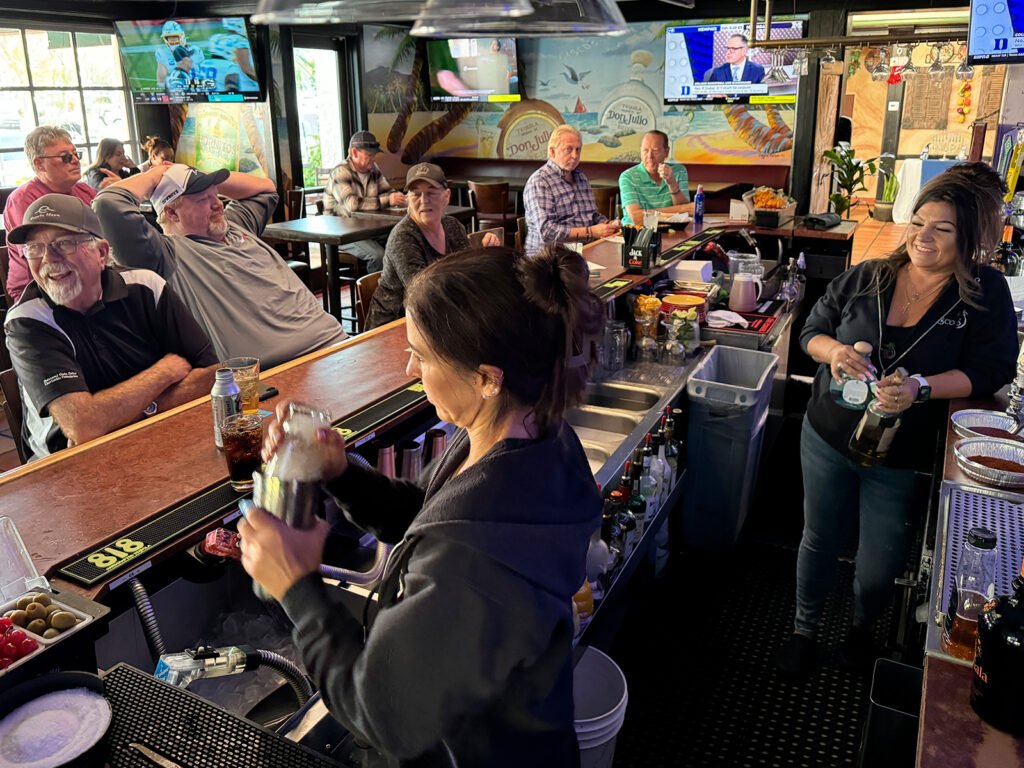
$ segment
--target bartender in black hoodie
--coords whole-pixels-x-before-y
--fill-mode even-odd
[[[915,470],[928,473],[950,398],[989,397],[1013,378],[1018,349],[1015,313],[1003,274],[984,264],[997,239],[1002,203],[1002,181],[987,165],[975,163],[954,167],[932,180],[919,193],[904,244],[887,258],[864,262],[834,279],[812,311],[800,337],[803,348],[821,365],[816,376],[801,435],[805,525],[797,562],[797,605],[794,633],[776,657],[781,672],[792,677],[803,677],[813,668],[816,633],[848,527],[859,518],[860,537],[856,561],[853,626],[841,650],[841,659],[857,667],[871,660],[871,627],[889,600],[893,581],[902,573],[906,560]],[[829,382],[846,374],[877,383],[877,396],[883,411],[902,414],[902,422],[882,465],[865,469],[847,456],[848,442],[863,413],[838,406],[829,393]],[[862,339],[874,347],[869,364],[852,347]],[[894,375],[899,367],[912,374],[903,382]]]
[[[342,438],[331,430],[320,439],[329,469],[326,488],[355,523],[395,546],[379,587],[379,614],[367,630],[347,612],[333,607],[317,572],[327,526],[300,532],[257,510],[241,523],[243,565],[283,606],[294,623],[296,640],[331,713],[356,735],[386,754],[394,765],[520,766],[563,768],[580,763],[573,723],[571,645],[573,634],[571,598],[584,581],[587,544],[600,519],[601,503],[582,445],[561,417],[585,386],[590,336],[599,330],[603,311],[588,287],[588,270],[579,256],[558,245],[529,260],[503,247],[471,250],[435,262],[417,276],[407,293],[408,372],[420,378],[440,418],[461,427],[426,487],[391,479],[347,461]],[[266,453],[274,451],[281,430],[270,427]]]

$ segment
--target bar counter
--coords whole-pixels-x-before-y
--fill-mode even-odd
[[[14,520],[40,573],[52,579],[59,589],[71,589],[94,599],[103,592],[101,585],[87,590],[54,576],[56,567],[103,545],[173,506],[228,479],[224,456],[213,444],[210,399],[204,397],[96,440],[11,471],[0,478],[1,512]],[[414,382],[405,372],[407,358],[404,322],[398,321],[351,339],[334,348],[317,352],[265,372],[260,380],[275,386],[284,398],[308,402],[329,409],[335,418],[346,416]],[[198,540],[205,529],[156,551],[151,557],[165,556]],[[278,397],[261,405],[272,409]]]
[[[994,728],[983,721],[970,706],[969,695],[973,671],[966,662],[954,662],[933,647],[937,629],[934,625],[934,606],[929,604],[929,642],[926,648],[918,739],[917,768],[1024,768],[1024,739],[1011,736]],[[960,438],[953,430],[951,422],[947,422],[946,446],[943,468],[943,485],[952,484],[977,487],[983,491],[1008,494],[997,489],[987,489],[965,475],[957,466],[953,452],[953,444]],[[991,399],[982,400],[958,399],[950,401],[948,412],[950,416],[958,411],[970,408],[1004,410],[1008,403],[1005,390]],[[940,519],[933,551],[933,582],[929,593],[935,600],[937,596],[935,580],[942,571],[946,547],[947,526],[944,519]],[[940,507],[939,518],[944,518],[946,511]]]

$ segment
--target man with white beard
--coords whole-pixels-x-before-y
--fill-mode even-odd
[[[106,266],[109,249],[92,208],[74,196],[49,193],[31,203],[21,224],[8,234],[9,242],[21,244],[33,279],[5,319],[6,341],[23,395],[24,437],[34,459],[91,440],[135,421],[205,395],[211,387],[218,362],[211,344],[188,310],[160,276],[150,271]]]
[[[318,301],[274,250],[258,238],[279,202],[272,180],[222,169],[208,174],[182,164],[163,164],[109,186],[92,203],[117,263],[154,270],[169,282],[210,337],[221,360],[239,356],[258,356],[264,370],[344,340],[347,336],[336,319],[324,311]],[[141,200],[151,200],[164,234],[148,223],[139,208]],[[232,199],[226,208],[218,195]]]

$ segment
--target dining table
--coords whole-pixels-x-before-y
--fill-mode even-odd
[[[342,317],[339,251],[343,246],[353,243],[386,235],[407,214],[407,207],[395,207],[373,212],[360,212],[347,216],[333,216],[327,215],[297,218],[289,221],[269,224],[263,231],[263,236],[268,239],[292,242],[317,243],[323,248],[325,277],[324,282],[325,309],[340,321]],[[467,224],[471,222],[474,212],[472,208],[457,206],[448,206],[445,213]]]

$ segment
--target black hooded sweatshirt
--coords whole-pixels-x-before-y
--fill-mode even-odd
[[[318,575],[306,576],[290,589],[281,602],[295,625],[295,639],[331,713],[355,735],[388,755],[393,765],[528,766],[532,768],[578,766],[579,756],[573,725],[571,644],[573,635],[571,599],[584,580],[588,540],[600,521],[601,502],[584,451],[573,431],[564,423],[553,435],[537,440],[505,439],[464,472],[453,474],[470,453],[467,433],[457,433],[425,490],[412,483],[393,480],[353,464],[326,488],[356,525],[395,545],[379,587],[379,612],[365,636],[360,621],[331,603]]]

